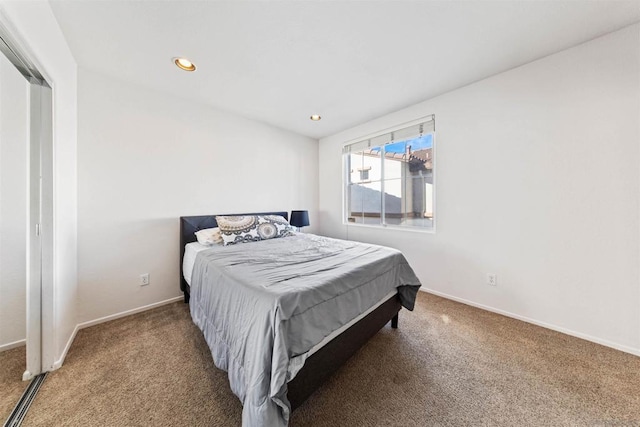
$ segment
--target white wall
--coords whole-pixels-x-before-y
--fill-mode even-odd
[[[78,219],[79,233],[79,313],[81,322],[87,322],[179,296],[179,216],[190,215],[277,210],[309,209],[312,225],[317,224],[318,182],[318,141],[234,115],[127,83],[81,68],[79,75]],[[140,288],[138,276],[150,272],[150,285]]]
[[[77,322],[76,309],[77,281],[77,176],[76,172],[77,124],[77,66],[47,1],[43,0],[26,1],[0,1],[0,11],[3,23],[7,24],[18,41],[31,54],[31,58],[53,87],[54,129],[54,269],[53,288],[44,289],[46,303],[42,306],[43,326],[53,326],[53,336],[43,336],[43,368],[48,370],[59,366],[72,337]]]
[[[416,233],[349,226],[348,238],[401,248],[427,289],[632,352],[640,355],[640,244],[639,209],[640,25],[636,25],[320,140],[320,232],[343,238],[348,235],[341,219],[341,145],[350,140],[433,113],[436,117],[436,234]],[[498,274],[498,287],[486,286],[486,273]]]
[[[0,350],[23,344],[26,337],[26,312],[27,208],[28,132],[28,84],[26,80],[9,61],[4,55],[0,53]]]

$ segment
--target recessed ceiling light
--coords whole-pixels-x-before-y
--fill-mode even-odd
[[[192,62],[185,58],[174,58],[174,62],[176,66],[177,66],[181,69],[187,71],[194,71],[196,70],[196,66]]]
[[[321,116],[319,115],[311,115],[310,118],[310,120],[314,121],[318,121],[321,120]]]

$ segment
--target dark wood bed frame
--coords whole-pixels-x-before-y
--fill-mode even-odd
[[[299,372],[288,384],[288,391],[287,396],[290,402],[292,411],[298,407],[373,336],[385,325],[390,321],[393,328],[398,328],[398,313],[402,307],[397,294],[390,298],[373,311],[332,340],[307,359],[303,367]],[[206,215],[204,216],[188,216],[180,217],[180,288],[184,293],[185,304],[189,302],[189,287],[184,278],[182,271],[182,263],[186,244],[196,241],[195,231],[218,226],[214,215]],[[235,214],[232,215],[280,215],[288,219],[288,212],[267,212],[263,213]]]

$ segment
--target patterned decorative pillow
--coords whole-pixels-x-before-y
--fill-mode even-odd
[[[265,240],[293,235],[293,228],[284,217],[275,215],[268,215],[262,216],[255,215],[251,216],[216,216],[216,220],[220,229],[223,241],[225,246],[234,244]]]
[[[219,227],[204,229],[195,232],[196,237],[199,243],[206,246],[210,246],[223,243],[222,236]]]

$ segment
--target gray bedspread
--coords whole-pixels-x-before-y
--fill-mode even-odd
[[[288,425],[290,407],[287,397],[287,372],[290,359],[305,353],[331,333],[370,308],[396,287],[404,307],[412,311],[420,283],[401,252],[391,248],[298,233],[293,236],[230,246],[216,246],[197,254],[191,281],[190,311],[194,322],[203,332],[217,367],[227,371],[232,391],[243,401],[243,427],[274,427]]]

